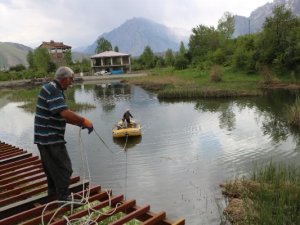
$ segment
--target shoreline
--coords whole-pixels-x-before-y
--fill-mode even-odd
[[[141,73],[132,73],[116,75],[103,75],[99,76],[95,75],[85,76],[80,76],[79,74],[75,74],[75,83],[86,82],[94,82],[104,80],[110,80],[126,78],[135,77],[147,76],[147,73],[143,72]],[[30,79],[15,80],[5,81],[0,81],[0,88],[5,88],[24,87],[29,87],[39,85],[48,81],[52,79],[53,78],[46,77],[48,78]]]

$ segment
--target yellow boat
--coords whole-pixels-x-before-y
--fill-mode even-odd
[[[126,126],[124,122],[121,119],[117,124],[117,125],[113,127],[112,132],[113,137],[116,138],[120,138],[128,136],[141,136],[141,125],[133,120],[131,120],[129,126]]]

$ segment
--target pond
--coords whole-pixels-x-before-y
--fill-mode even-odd
[[[229,99],[200,99],[192,101],[181,101],[173,102],[159,101],[156,95],[137,86],[122,85],[116,81],[94,85],[76,85],[73,90],[75,101],[94,104],[96,108],[79,113],[93,121],[95,132],[88,135],[86,130],[81,130],[77,127],[68,125],[66,135],[67,147],[73,163],[74,175],[88,178],[88,171],[90,171],[90,179],[93,184],[99,184],[105,189],[112,189],[114,194],[125,194],[126,199],[136,199],[138,205],[142,206],[147,204],[151,204],[151,212],[166,211],[169,218],[174,219],[182,217],[186,219],[186,224],[220,224],[225,201],[220,192],[219,184],[227,180],[250,174],[254,167],[266,165],[271,162],[300,165],[300,133],[287,126],[284,115],[286,106],[294,102],[294,94],[275,91],[260,97]],[[33,144],[33,125],[34,115],[18,107],[21,103],[12,103],[3,97],[0,101],[0,127],[0,140],[23,148],[38,155],[37,147]],[[136,121],[140,121],[142,126],[142,137],[125,140],[116,140],[112,138],[111,130],[114,124],[120,119],[128,107]],[[82,151],[87,153],[88,167],[84,166],[86,162],[81,156]]]

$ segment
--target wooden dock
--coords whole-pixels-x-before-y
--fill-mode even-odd
[[[100,185],[90,186],[89,181],[82,181],[77,175],[71,178],[70,192],[74,193],[75,198],[80,195],[86,197],[87,202],[94,203],[89,208],[85,202],[84,206],[77,204],[70,205],[63,207],[55,202],[55,197],[47,196],[47,183],[40,159],[27,151],[0,141],[0,225],[14,225],[18,224],[27,225],[37,225],[42,224],[43,219],[44,224],[59,225],[67,224],[68,221],[89,217],[91,210],[99,211],[104,209],[107,210],[105,214],[100,214],[92,219],[99,223],[103,220],[107,224],[120,225],[133,220],[140,224],[155,225],[185,225],[185,219],[179,219],[175,221],[167,219],[164,211],[156,213],[150,211],[150,205],[142,206],[136,205],[136,200],[125,200],[123,195],[119,195],[115,196],[102,189]],[[93,224],[91,223],[77,223],[80,224]],[[90,195],[86,196],[87,192]]]

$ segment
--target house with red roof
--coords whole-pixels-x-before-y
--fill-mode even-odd
[[[65,64],[64,55],[67,51],[71,51],[71,46],[66,45],[62,42],[56,42],[52,40],[49,42],[42,42],[42,44],[38,47],[41,48],[46,48],[48,51],[50,55],[53,62],[56,63],[57,66],[61,66]]]

